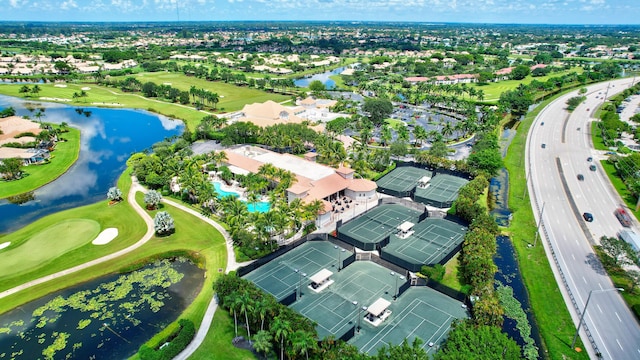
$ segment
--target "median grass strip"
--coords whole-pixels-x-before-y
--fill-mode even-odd
[[[61,134],[61,137],[65,138],[67,141],[56,143],[56,149],[51,153],[52,157],[49,163],[38,165],[30,165],[22,168],[26,174],[22,179],[11,181],[0,181],[0,199],[18,195],[35,190],[63,175],[73,164],[78,158],[80,146],[80,130],[73,128],[69,128],[69,132]]]
[[[543,356],[553,359],[589,359],[586,351],[579,353],[570,348],[571,340],[576,330],[552,271],[543,247],[538,240],[537,247],[528,247],[533,243],[536,230],[536,223],[531,207],[528,193],[525,193],[526,179],[524,164],[524,154],[527,135],[532,122],[538,114],[552,100],[547,100],[542,103],[532,112],[528,114],[519,126],[518,131],[511,144],[505,162],[510,177],[509,196],[509,207],[513,213],[513,219],[508,229],[508,233],[516,250],[523,279],[528,290],[531,304],[544,344]],[[584,345],[578,344],[583,349]]]

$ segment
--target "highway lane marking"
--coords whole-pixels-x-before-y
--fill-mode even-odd
[[[597,303],[596,305],[598,308],[600,312],[600,313],[604,313],[603,312],[601,308]]]
[[[617,344],[618,344],[622,351],[623,350],[624,352],[624,349],[618,339],[616,339]]]
[[[577,238],[575,238],[575,240],[576,244],[580,245],[580,244]]]
[[[621,318],[620,317],[617,313],[618,312],[614,312],[614,313],[618,319],[620,323],[621,322],[622,322]]]
[[[585,277],[583,275],[583,280],[585,284],[589,284],[588,283]]]
[[[574,261],[576,260],[576,259],[573,253],[571,255]]]

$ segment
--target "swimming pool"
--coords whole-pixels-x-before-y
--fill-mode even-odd
[[[238,192],[228,191],[223,190],[221,187],[221,183],[216,181],[213,182],[213,183],[215,190],[218,195],[218,198],[223,198],[228,196],[239,197],[240,195]]]
[[[255,212],[264,213],[270,211],[270,202],[266,201],[261,201],[263,202],[259,202],[252,204],[247,204],[247,208],[249,212]],[[221,183],[217,181],[213,181],[214,188],[217,194],[218,194],[218,198],[223,198],[229,196],[240,197],[240,193],[233,191],[226,191],[221,188]],[[241,200],[245,203],[248,203],[244,200]]]

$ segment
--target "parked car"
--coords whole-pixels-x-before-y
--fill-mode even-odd
[[[585,221],[590,222],[594,221],[593,220],[593,215],[591,213],[585,212],[584,214],[583,212],[583,217]]]

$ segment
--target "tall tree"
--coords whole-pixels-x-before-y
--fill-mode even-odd
[[[384,99],[372,98],[367,98],[362,108],[362,110],[368,113],[368,117],[373,124],[377,127],[381,126],[386,118],[393,112],[393,107],[392,103],[388,100]]]
[[[8,180],[16,180],[21,178],[23,173],[22,171],[22,167],[24,164],[22,159],[16,158],[10,158],[4,159],[0,162],[0,175],[2,175]]]
[[[284,360],[284,349],[285,339],[287,339],[291,333],[292,329],[291,324],[288,320],[285,319],[280,316],[273,319],[271,326],[271,331],[276,339],[280,339],[280,348],[281,354],[280,359]]]

